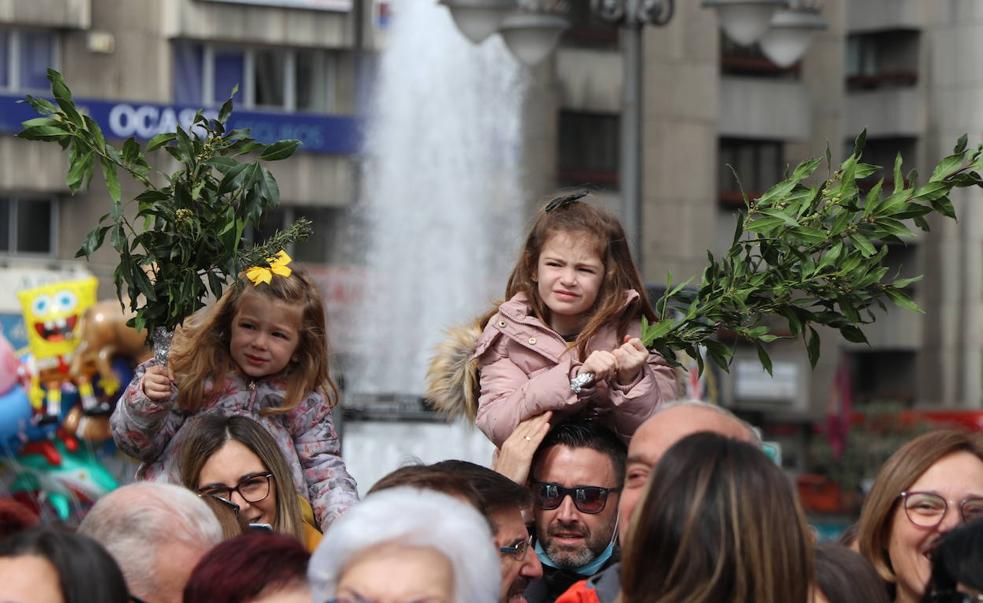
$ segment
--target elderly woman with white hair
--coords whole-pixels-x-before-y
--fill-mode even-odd
[[[334,600],[338,603],[352,603],[366,601],[425,601],[429,603],[495,603],[499,592],[500,564],[488,523],[478,511],[463,502],[441,493],[405,487],[376,492],[348,511],[332,525],[310,560],[308,573],[314,601]]]

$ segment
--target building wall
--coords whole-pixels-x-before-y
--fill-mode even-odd
[[[0,0],[0,27],[17,29],[38,28],[56,32],[58,42],[55,65],[64,75],[77,100],[167,108],[175,102],[175,44],[184,41],[227,44],[252,48],[314,49],[329,54],[333,61],[326,102],[331,115],[354,117],[357,110],[365,12],[360,2],[353,2],[354,11],[332,12],[191,0]],[[4,265],[35,264],[38,260],[71,261],[85,235],[108,208],[108,200],[97,173],[90,190],[71,197],[65,185],[66,157],[56,145],[15,140],[16,124],[9,124],[0,136],[0,198],[26,195],[56,198],[58,209],[58,227],[52,252],[36,258],[0,251]],[[353,202],[357,194],[355,157],[350,153],[300,151],[291,161],[269,165],[279,182],[283,206],[303,208],[345,208]],[[88,266],[101,279],[100,297],[110,297],[114,254],[103,249]],[[45,90],[5,90],[9,102],[26,92],[38,94]],[[124,198],[136,195],[140,190],[124,180]],[[159,167],[165,171],[173,168],[168,158]],[[246,110],[241,91],[237,111]],[[274,111],[257,115],[288,115],[287,111]]]
[[[732,233],[734,214],[718,201],[721,161],[718,155],[721,140],[779,141],[787,166],[831,151],[834,164],[843,160],[860,129],[868,129],[868,157],[889,162],[901,150],[907,167],[924,173],[948,152],[961,134],[969,131],[971,144],[983,129],[983,71],[975,58],[983,48],[983,6],[970,1],[826,0],[821,9],[828,28],[817,33],[797,70],[775,75],[728,75],[722,65],[717,16],[695,3],[677,3],[677,14],[666,28],[645,28],[644,200],[643,271],[647,282],[660,285],[669,271],[676,282],[699,274],[705,264],[705,250],[725,251]],[[960,221],[933,220],[933,230],[892,249],[891,263],[905,275],[926,275],[911,291],[926,312],[922,315],[891,307],[866,329],[871,346],[848,344],[834,332],[823,332],[822,358],[815,370],[810,370],[800,342],[771,345],[773,360],[801,366],[806,400],[782,405],[747,404],[747,409],[775,418],[820,419],[826,412],[835,371],[842,364],[852,369],[859,402],[878,400],[908,404],[980,407],[983,402],[983,215],[978,190],[953,195]],[[561,49],[556,65],[563,110],[620,113],[620,57],[609,49]],[[853,71],[857,42],[873,46],[875,73]],[[734,376],[723,375],[720,387],[724,403],[744,405],[734,398]],[[618,209],[618,187],[606,186],[605,203]]]
[[[924,398],[945,404],[978,408],[983,406],[983,325],[981,313],[983,262],[983,212],[978,208],[983,196],[978,190],[967,190],[952,195],[960,222],[936,220],[931,233],[924,237],[929,264],[926,271],[926,325],[923,357],[919,375],[924,386]],[[983,7],[973,2],[949,0],[930,4],[923,35],[928,58],[926,73],[929,129],[924,144],[928,157],[940,158],[949,153],[959,135],[968,133],[972,145],[983,130],[983,71],[975,58],[983,48]]]

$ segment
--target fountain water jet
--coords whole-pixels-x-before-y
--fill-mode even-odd
[[[427,361],[444,328],[468,320],[488,308],[489,301],[500,296],[521,235],[523,216],[520,186],[522,100],[524,87],[521,69],[498,37],[476,47],[457,31],[447,10],[432,0],[398,0],[392,3],[394,17],[388,30],[366,134],[362,203],[368,228],[366,247],[367,282],[357,320],[359,369],[354,372],[353,392],[422,394]]]

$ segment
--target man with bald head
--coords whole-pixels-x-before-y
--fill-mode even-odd
[[[632,514],[643,493],[650,474],[666,451],[686,436],[700,432],[711,432],[760,446],[761,440],[754,428],[722,407],[697,401],[677,401],[663,404],[637,430],[629,443],[624,484],[619,503],[619,535],[622,545],[626,540]],[[588,580],[578,582],[557,599],[555,603],[613,603],[620,593],[620,563],[611,566]]]

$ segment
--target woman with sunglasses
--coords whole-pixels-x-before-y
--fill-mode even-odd
[[[289,469],[276,443],[264,428],[254,421],[244,416],[203,415],[198,417],[182,451],[181,465],[181,478],[185,487],[236,510],[240,523],[262,528],[267,527],[277,533],[294,536],[312,550],[320,539],[320,534],[312,524],[303,519],[300,500]]]
[[[931,555],[943,536],[961,523],[983,516],[983,434],[948,430],[941,430],[925,434],[909,442],[896,451],[882,467],[865,502],[858,526],[858,543],[860,552],[870,561],[884,580],[892,598],[897,603],[914,603],[922,599],[931,571]]]

